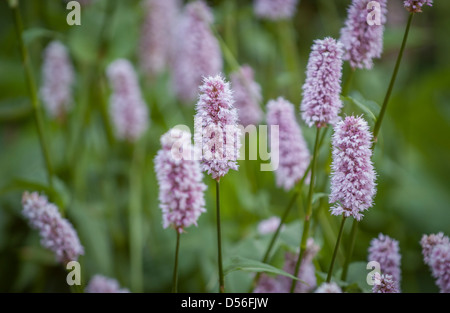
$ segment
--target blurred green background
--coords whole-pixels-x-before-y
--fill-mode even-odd
[[[100,0],[82,8],[81,26],[67,26],[65,2],[57,0],[21,0],[20,7],[25,29],[23,37],[29,50],[35,79],[40,87],[43,48],[53,39],[58,39],[67,45],[76,71],[75,106],[65,122],[59,123],[45,116],[45,127],[50,142],[51,156],[58,178],[55,190],[46,192],[51,200],[57,203],[74,225],[86,250],[81,258],[83,286],[95,273],[117,278],[121,285],[135,291],[170,292],[176,233],[170,229],[163,230],[153,163],[161,135],[177,124],[193,125],[194,104],[181,106],[171,89],[169,72],[151,80],[146,79],[137,64],[137,47],[144,14],[139,1]],[[399,240],[402,257],[402,292],[438,292],[429,270],[423,263],[419,241],[423,233],[450,232],[450,78],[449,1],[435,1],[434,6],[415,16],[400,71],[381,131],[381,137],[374,156],[378,187],[375,206],[368,211],[360,225],[353,260],[366,262],[369,242],[381,232]],[[46,175],[27,89],[11,12],[6,1],[0,1],[0,292],[68,292],[64,269],[54,261],[53,255],[40,246],[38,232],[30,230],[21,213],[21,195],[24,190],[46,190]],[[254,16],[251,1],[208,1],[214,12],[216,28],[240,64],[248,64],[255,69],[255,77],[262,87],[265,105],[269,99],[282,95],[294,103],[298,112],[305,69],[312,41],[327,36],[338,38],[350,0],[302,0],[293,21],[272,22],[259,20]],[[228,173],[221,183],[222,212],[225,264],[235,255],[261,260],[270,236],[258,235],[256,228],[259,221],[274,215],[281,215],[292,194],[276,188],[273,172],[259,172],[260,161],[240,161],[240,171]],[[103,74],[107,65],[117,58],[126,58],[132,61],[138,72],[143,95],[151,111],[151,125],[144,138],[134,145],[109,141],[102,116],[110,93]],[[183,292],[217,292],[214,184],[210,177],[205,176],[207,212],[200,217],[198,227],[191,227],[181,237],[179,290]],[[383,100],[400,46],[408,14],[399,0],[390,0],[382,59],[375,61],[374,70],[357,70],[349,95],[375,109]],[[329,216],[327,196],[316,201],[313,226],[314,237],[322,248],[315,260],[319,282],[328,268],[341,218]],[[271,264],[282,268],[284,251],[297,249],[299,242],[306,190],[302,194],[277,245]],[[317,193],[329,193],[329,135],[320,153]],[[226,276],[227,292],[247,292],[252,273],[237,271]],[[362,291],[367,272],[359,262],[351,266],[350,283],[357,282]],[[351,101],[345,101],[344,114],[361,114],[374,125],[366,111]],[[298,115],[304,135],[312,151],[315,130],[306,127]],[[347,224],[336,269],[341,268],[351,222]],[[102,27],[105,42],[104,53],[99,59],[97,50]],[[348,72],[347,62],[344,67],[344,82]],[[232,68],[225,62],[225,75]]]

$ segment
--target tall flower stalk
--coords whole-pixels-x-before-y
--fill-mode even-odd
[[[344,225],[346,218],[350,216],[359,221],[363,216],[363,212],[369,209],[373,204],[373,199],[376,192],[375,183],[376,174],[371,160],[372,152],[371,147],[373,138],[366,121],[360,117],[349,116],[342,120],[336,124],[332,142],[333,148],[332,155],[333,159],[332,166],[331,191],[328,202],[336,204],[330,210],[332,215],[342,215],[343,217],[327,278],[327,282],[330,282],[337,253],[342,235]]]
[[[332,38],[328,37],[322,40],[316,40],[312,47],[307,67],[307,77],[303,89],[303,99],[301,105],[302,116],[306,123],[310,127],[314,125],[317,127],[312,160],[309,191],[307,201],[307,205],[300,245],[300,251],[293,276],[297,275],[305,252],[308,239],[312,213],[312,202],[316,172],[316,166],[318,155],[318,151],[321,128],[334,123],[338,120],[338,115],[342,107],[342,103],[340,99],[342,70],[342,58],[343,52],[341,43]],[[291,292],[294,292],[297,283],[294,279],[291,286]]]
[[[234,105],[233,95],[228,82],[220,75],[206,77],[203,79],[203,83],[200,87],[200,94],[199,99],[196,105],[196,113],[194,122],[195,132],[194,138],[196,147],[202,153],[201,158],[201,162],[202,170],[208,173],[216,182],[216,198],[218,257],[219,287],[219,292],[223,293],[225,289],[222,260],[222,249],[220,215],[220,180],[231,169],[238,170],[237,160],[241,144],[240,141],[241,132],[238,126],[238,113]]]
[[[205,210],[204,192],[206,188],[202,181],[203,175],[193,147],[191,143],[191,134],[174,128],[161,137],[161,143],[162,147],[155,158],[155,169],[157,176],[159,187],[159,200],[163,215],[163,228],[173,227],[177,232],[175,255],[172,292],[178,292],[178,260],[180,241],[180,234],[183,233],[185,228],[193,225],[197,225],[197,221],[200,216]]]
[[[405,8],[410,12],[400,49],[387,91],[385,95],[381,109],[378,117],[375,124],[373,132],[374,141],[372,147],[373,151],[378,141],[379,133],[381,126],[387,107],[395,82],[402,59],[408,37],[411,24],[415,13],[422,12],[422,6],[425,5],[432,6],[432,0],[422,0],[418,1],[406,0],[404,3]],[[357,221],[354,219],[350,236],[350,243],[348,252],[346,256],[344,265],[341,277],[345,282],[348,271],[349,264],[352,257],[354,246],[357,230]]]
[[[33,76],[30,58],[27,48],[23,40],[23,27],[19,7],[19,0],[9,2],[12,10],[17,39],[19,44],[22,62],[24,68],[26,81],[31,102],[33,109],[34,117],[36,124],[42,153],[44,158],[47,174],[48,186],[53,187],[54,172],[50,155],[48,140],[46,136],[40,103],[38,97],[35,81]]]

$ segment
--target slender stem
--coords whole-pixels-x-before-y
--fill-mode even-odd
[[[219,290],[220,294],[225,292],[224,279],[222,261],[222,255],[221,234],[220,213],[220,184],[218,180],[216,182],[216,201],[217,217],[216,215],[217,223],[217,228],[218,250],[218,259],[219,281]]]
[[[33,108],[33,111],[38,133],[40,144],[46,167],[49,186],[53,188],[53,178],[54,174],[48,146],[48,141],[45,134],[43,118],[41,113],[39,100],[37,94],[36,87],[32,71],[29,55],[22,38],[23,28],[19,7],[18,1],[11,2],[11,7],[13,15],[17,38],[19,43],[22,61],[25,72],[26,81]]]
[[[341,280],[344,281],[346,280],[348,272],[348,268],[350,263],[353,252],[355,242],[358,223],[356,219],[354,219],[352,225],[352,227],[350,237],[349,248],[346,255],[344,265],[341,276]]]
[[[311,173],[309,191],[307,203],[307,207],[306,211],[302,237],[300,247],[300,251],[295,268],[294,276],[296,277],[298,274],[301,262],[306,249],[306,245],[309,234],[310,221],[312,213],[312,201],[314,189],[314,185],[317,159],[319,142],[320,132],[321,128],[317,127],[315,143],[311,169]],[[294,291],[298,280],[293,280],[290,291],[292,293]]]
[[[342,236],[343,231],[346,218],[347,217],[343,216],[339,232],[335,247],[333,254],[332,259],[328,273],[326,282],[329,283],[331,280],[332,273],[336,258],[340,243]]]
[[[355,70],[354,68],[350,68],[347,79],[342,90],[342,94],[343,96],[347,96],[353,80],[355,72]]]
[[[175,258],[173,276],[173,280],[172,293],[177,293],[178,291],[178,257],[179,253],[180,237],[180,233],[178,229],[176,229],[176,235],[177,233],[176,242],[176,247]]]
[[[393,88],[398,72],[407,40],[411,24],[414,13],[410,13],[403,39],[399,54],[398,55],[393,74],[392,75],[390,83],[386,94],[384,100],[380,113],[375,125],[373,133],[374,139],[374,143],[378,142],[377,141],[379,132],[385,113]]]
[[[142,218],[142,177],[143,173],[142,168],[143,159],[145,154],[144,140],[135,143],[132,147],[133,151],[130,170],[129,212],[129,229],[130,251],[130,261],[131,267],[130,271],[131,279],[131,288],[136,292],[142,292],[143,286],[143,241]]]

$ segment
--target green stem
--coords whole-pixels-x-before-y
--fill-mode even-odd
[[[347,276],[348,272],[348,268],[350,263],[354,248],[358,223],[356,219],[354,219],[352,225],[352,227],[350,237],[349,248],[346,255],[344,265],[341,276],[341,281],[346,281]]]
[[[398,72],[407,40],[411,24],[414,13],[410,13],[403,39],[399,54],[398,55],[393,74],[392,75],[390,83],[386,94],[383,103],[380,113],[375,125],[373,133],[374,139],[374,146],[377,141],[379,132],[385,113],[393,88]]]
[[[332,273],[336,258],[340,243],[342,236],[343,231],[346,218],[347,217],[343,216],[339,232],[335,247],[333,254],[332,259],[328,273],[326,282],[329,283],[331,280]]]
[[[131,274],[131,287],[134,292],[142,292],[143,286],[143,249],[142,212],[142,162],[145,154],[144,141],[136,143],[133,148],[133,154],[131,163],[130,174],[129,223],[130,252]]]
[[[179,253],[180,237],[180,233],[178,229],[176,229],[177,236],[176,239],[176,247],[175,258],[173,276],[173,280],[172,293],[177,293],[178,291],[178,259]]]
[[[219,282],[219,290],[220,294],[225,292],[224,277],[223,273],[222,256],[221,232],[220,215],[220,185],[219,180],[216,180],[216,206],[217,214],[216,218],[217,222],[217,229],[218,251],[218,260]]]
[[[37,93],[28,52],[22,38],[23,28],[18,1],[11,1],[10,5],[13,12],[13,15],[17,38],[18,39],[21,55],[22,62],[25,72],[26,81],[33,108],[33,111],[38,133],[40,144],[46,167],[48,183],[51,188],[53,187],[53,178],[54,174],[48,146],[48,142],[45,134],[43,118]]]
[[[294,276],[296,277],[298,274],[301,262],[304,255],[306,249],[307,239],[309,235],[310,220],[312,213],[312,201],[314,189],[314,185],[317,159],[319,142],[320,132],[321,128],[317,127],[315,143],[311,169],[311,173],[309,191],[307,203],[307,207],[305,217],[305,222],[304,222],[302,238],[301,237],[300,251],[295,268]],[[290,291],[292,293],[294,291],[298,280],[293,280]]]

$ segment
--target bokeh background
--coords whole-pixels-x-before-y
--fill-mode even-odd
[[[170,292],[175,244],[175,232],[171,229],[163,230],[158,200],[158,190],[153,164],[161,135],[177,124],[193,125],[194,103],[183,105],[177,101],[170,83],[170,70],[149,81],[138,68],[137,53],[140,28],[145,14],[139,1],[99,0],[82,7],[81,26],[69,26],[66,22],[66,2],[57,0],[21,0],[20,4],[25,30],[24,35],[37,85],[41,85],[42,51],[51,40],[59,39],[68,47],[76,72],[74,109],[62,124],[45,117],[45,126],[50,142],[51,155],[58,179],[54,191],[46,188],[46,175],[27,89],[11,12],[6,1],[0,3],[0,292],[68,292],[64,269],[56,263],[52,254],[40,246],[38,233],[30,229],[21,214],[21,195],[24,190],[43,190],[65,213],[75,226],[86,251],[81,260],[83,285],[96,273],[118,279],[121,285],[133,291]],[[365,263],[370,240],[381,232],[399,240],[402,257],[402,292],[438,292],[427,266],[423,263],[419,241],[423,233],[450,232],[450,78],[449,1],[435,1],[434,6],[415,16],[403,60],[374,157],[379,185],[374,207],[369,210],[360,224],[349,280],[357,285],[356,291],[367,291]],[[295,104],[298,113],[305,68],[312,41],[327,36],[338,38],[350,0],[302,0],[293,21],[271,22],[255,18],[250,0],[207,1],[214,13],[216,28],[239,63],[252,65],[263,91],[263,110],[269,99],[284,96]],[[274,173],[258,171],[261,160],[241,161],[239,172],[230,172],[221,182],[222,213],[225,263],[237,256],[260,260],[271,237],[258,235],[257,225],[261,220],[282,213],[292,194],[275,187]],[[144,138],[135,145],[108,141],[103,119],[110,91],[104,76],[105,67],[116,58],[126,58],[132,61],[138,72],[142,92],[151,112],[151,125]],[[179,291],[187,292],[217,292],[214,181],[205,175],[207,212],[201,216],[198,227],[190,227],[181,239]],[[376,111],[384,97],[401,42],[408,14],[399,0],[390,0],[382,59],[376,60],[374,70],[358,70],[350,90],[350,96]],[[340,220],[330,216],[326,194],[329,190],[330,153],[328,137],[320,153],[318,186],[313,228],[314,236],[322,248],[315,260],[319,282],[328,268]],[[304,189],[277,244],[271,264],[281,268],[285,251],[298,248],[306,193]],[[226,276],[227,292],[248,291],[252,273],[234,271]],[[345,101],[344,114],[361,114],[372,123],[367,111],[351,101]],[[351,223],[347,223],[336,269],[341,267]],[[306,127],[297,115],[306,139],[312,151],[314,130]],[[105,38],[104,50],[98,59],[99,35]],[[230,65],[225,61],[224,73],[229,75]],[[344,65],[344,81],[348,73],[348,64]]]

